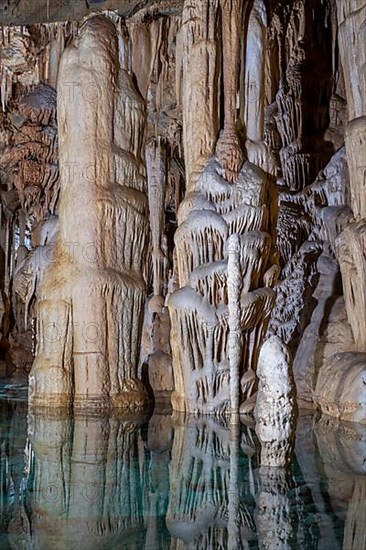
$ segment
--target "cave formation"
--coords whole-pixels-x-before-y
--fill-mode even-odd
[[[135,548],[160,549],[323,548],[358,550],[365,549],[366,309],[366,1],[360,0],[0,0],[0,547],[25,548]],[[25,389],[24,403],[16,394]]]
[[[143,411],[153,403],[172,403],[173,410],[201,414],[252,414],[259,399],[264,399],[257,371],[262,347],[271,339],[273,360],[265,368],[281,394],[280,372],[284,372],[283,406],[317,408],[329,415],[346,420],[366,423],[364,390],[366,355],[366,87],[365,4],[363,0],[174,0],[162,2],[75,2],[72,17],[56,2],[39,2],[37,11],[27,2],[2,2],[0,48],[1,94],[0,328],[2,376],[29,377],[29,399],[32,407],[103,410]],[[287,368],[277,367],[286,358]]]

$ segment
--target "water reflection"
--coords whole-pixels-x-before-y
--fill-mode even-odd
[[[2,399],[0,403],[1,548],[68,549],[134,548],[143,549],[189,549],[306,548],[358,550],[365,547],[365,433],[361,427],[317,419],[312,415],[299,416],[294,459],[290,469],[261,467],[259,447],[252,425],[233,426],[215,419],[153,414],[152,418],[124,419],[113,416],[72,416],[27,413],[27,403]]]

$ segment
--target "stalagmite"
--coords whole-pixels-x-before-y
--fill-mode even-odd
[[[261,443],[261,466],[276,467],[284,467],[288,464],[291,457],[294,420],[295,397],[291,369],[291,358],[288,350],[278,337],[272,335],[263,345],[260,352],[257,373],[259,378],[258,395],[254,413],[256,421],[256,432]]]
[[[240,271],[239,252],[240,241],[238,235],[234,234],[228,240],[228,263],[227,267],[228,305],[228,316],[229,334],[228,338],[230,377],[230,406],[232,415],[238,414],[240,405],[239,400],[240,396],[239,391],[239,373],[241,354],[242,351],[240,319],[240,279],[241,275]]]

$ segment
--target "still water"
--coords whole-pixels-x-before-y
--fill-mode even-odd
[[[366,524],[365,429],[358,425],[344,424],[303,411],[298,418],[294,456],[290,469],[260,467],[260,448],[250,421],[236,429],[222,421],[168,414],[153,414],[148,417],[128,420],[114,416],[66,416],[59,411],[52,414],[28,413],[25,388],[1,387],[0,392],[0,549],[139,549],[203,549],[240,549],[275,548],[364,550],[366,546]]]

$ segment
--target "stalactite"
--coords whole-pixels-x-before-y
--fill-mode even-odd
[[[248,23],[248,32],[246,46],[246,56],[244,82],[244,105],[243,122],[246,134],[246,150],[249,161],[259,166],[267,172],[276,175],[276,169],[272,149],[269,144],[265,141],[265,110],[267,98],[266,93],[265,70],[265,54],[267,47],[267,14],[266,7],[263,0],[256,0],[253,4]]]
[[[282,71],[276,98],[278,109],[277,122],[282,141],[282,147],[280,153],[284,184],[295,192],[301,190],[312,181],[330,157],[330,148],[322,139],[321,132],[327,129],[327,100],[330,95],[331,79],[331,45],[324,40],[320,40],[315,27],[307,28],[312,18],[313,3],[297,0],[278,18],[273,18],[272,24],[275,28],[279,45],[279,61]],[[318,70],[322,77],[315,81],[308,67],[314,58],[323,65]],[[326,4],[320,6],[326,20]],[[314,139],[309,139],[309,132],[314,133]],[[327,25],[327,32],[330,33],[330,25]],[[316,96],[311,94],[315,88]]]
[[[185,159],[187,184],[187,190],[192,189],[193,184],[208,159],[213,153],[218,131],[219,111],[218,93],[219,81],[219,46],[217,38],[217,9],[219,0],[185,0],[182,18],[182,28],[180,37],[182,52],[181,56],[183,75],[182,87],[183,101],[183,143]],[[204,74],[205,78],[200,77]]]
[[[236,129],[236,107],[239,71],[240,47],[240,33],[241,23],[243,19],[243,4],[241,0],[220,0],[222,15],[223,41],[223,68],[224,90],[224,106],[225,110],[224,127],[221,135],[216,145],[216,154],[221,165],[224,168],[226,179],[231,182],[236,181],[244,160],[244,156]]]
[[[153,286],[154,297],[164,296],[165,292],[164,286],[167,279],[167,268],[168,260],[163,251],[163,244],[165,227],[164,220],[165,193],[166,179],[166,161],[164,147],[159,137],[156,141],[152,142],[148,145],[146,154],[147,162],[148,185],[149,193],[150,223],[152,238]]]

